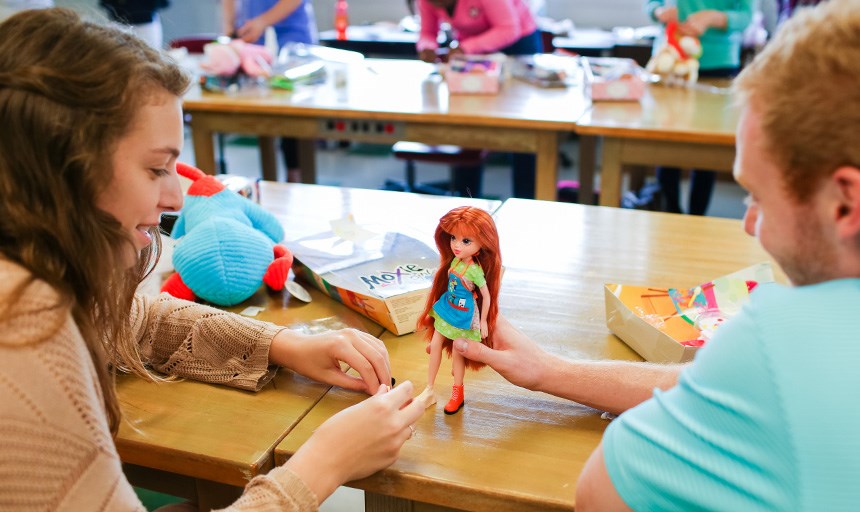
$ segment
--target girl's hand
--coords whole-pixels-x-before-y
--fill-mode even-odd
[[[277,333],[272,341],[269,356],[270,362],[287,368],[317,381],[342,387],[346,389],[375,393],[383,385],[388,386],[391,382],[390,364],[387,350],[383,343],[375,337],[355,329],[344,329],[316,335],[308,335],[285,329]],[[340,363],[344,362],[360,374],[360,379],[346,374]]]
[[[288,461],[285,466],[300,477],[316,495],[321,504],[337,487],[347,482],[368,476],[391,465],[398,457],[401,447],[413,434],[412,426],[426,410],[424,404],[413,400],[413,384],[407,380],[389,392],[387,386],[382,386],[375,395],[334,415],[317,429],[311,437]]]
[[[433,49],[424,49],[419,52],[419,59],[425,62],[430,63],[435,63],[437,60],[437,52]]]

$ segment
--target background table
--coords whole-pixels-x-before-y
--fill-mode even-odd
[[[495,215],[501,238],[505,269],[500,298],[500,311],[548,351],[570,358],[639,360],[638,356],[605,327],[603,284],[609,282],[662,286],[690,286],[768,259],[755,240],[744,233],[739,221],[513,199],[506,201]],[[449,417],[441,413],[451,386],[450,362],[442,362],[436,385],[439,402],[418,421],[414,437],[403,448],[400,459],[390,468],[349,485],[366,491],[366,510],[428,511],[433,510],[553,511],[573,509],[576,482],[589,455],[597,445],[608,422],[600,418],[600,412],[578,404],[514,387],[489,369],[467,373],[465,381],[466,406],[460,413]],[[274,450],[277,464],[287,460],[323,421],[340,410],[363,398],[333,387]],[[396,337],[386,332],[382,337],[390,353],[393,372],[398,381],[410,379],[420,391],[426,382],[425,340],[418,334]]]
[[[191,115],[191,126],[197,166],[212,174],[215,169],[213,134],[219,132],[237,132],[265,136],[261,139],[264,177],[271,180],[276,179],[274,145],[270,136],[288,136],[303,139],[299,158],[305,183],[314,183],[313,140],[331,139],[389,143],[405,140],[434,144],[448,144],[504,151],[537,153],[536,192],[538,199],[554,200],[556,195],[559,135],[574,130],[576,120],[587,110],[588,104],[579,87],[560,89],[542,89],[515,79],[507,80],[499,95],[450,95],[432,65],[413,60],[368,59],[360,63],[349,66],[346,86],[338,88],[330,81],[321,85],[302,87],[293,92],[252,89],[236,94],[211,94],[194,87],[184,98],[184,111]]]
[[[330,386],[314,382],[287,370],[280,370],[274,381],[257,393],[193,381],[153,384],[131,375],[120,376],[118,384],[118,395],[124,417],[115,443],[132,484],[198,501],[202,511],[224,506],[234,500],[251,478],[273,468],[273,448],[323,396]],[[371,190],[351,189],[295,184],[261,183],[261,204],[280,219],[289,238],[297,238],[330,230],[330,221],[352,214],[358,223],[370,230],[395,229],[414,234],[423,234],[425,242],[432,244],[432,236],[439,218],[452,207],[469,204],[493,211],[502,203],[496,201],[430,196]],[[380,337],[383,328],[308,285],[313,301],[309,304],[298,301],[285,292],[269,293],[262,289],[242,305],[228,309],[239,312],[250,305],[264,308],[257,319],[304,329],[350,326]],[[358,400],[366,395],[349,392]]]
[[[620,205],[622,166],[627,165],[669,166],[728,172],[732,170],[735,152],[735,130],[738,119],[738,111],[732,104],[733,100],[726,87],[728,82],[700,83],[698,87],[688,88],[650,85],[640,102],[595,102],[577,122],[576,132],[582,137],[580,144],[580,160],[581,202],[590,204],[595,164],[595,146],[597,137],[602,138],[600,204],[608,206]]]

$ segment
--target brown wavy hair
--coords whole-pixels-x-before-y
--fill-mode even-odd
[[[129,370],[151,379],[129,330],[129,315],[136,285],[154,265],[161,245],[156,242],[141,253],[137,266],[129,271],[122,255],[132,241],[113,216],[95,207],[97,199],[113,178],[112,156],[120,138],[127,133],[138,110],[161,90],[180,97],[190,84],[188,76],[170,59],[133,36],[116,29],[81,19],[75,12],[65,9],[23,11],[0,24],[0,124],[4,130],[0,142],[0,255],[19,264],[59,292],[62,307],[69,309],[95,362],[112,431],[118,429],[120,414],[113,380],[117,369]]]
[[[490,297],[490,303],[487,316],[488,330],[488,337],[481,342],[493,348],[493,334],[498,313],[498,295],[501,278],[501,257],[498,233],[494,222],[489,213],[479,208],[465,206],[453,209],[444,215],[440,220],[434,235],[435,241],[440,254],[440,264],[434,277],[433,283],[423,312],[419,318],[418,329],[426,328],[425,339],[431,339],[434,332],[434,319],[429,314],[435,302],[445,293],[448,283],[448,271],[454,255],[450,245],[451,235],[455,233],[470,238],[480,244],[481,249],[473,258],[483,270]],[[476,371],[486,365],[466,359],[466,367]],[[446,340],[443,345],[450,358],[452,350],[452,340]],[[478,311],[481,311],[483,304],[482,294],[476,294]]]

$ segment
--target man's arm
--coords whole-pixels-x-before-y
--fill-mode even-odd
[[[493,349],[481,344],[469,344],[459,340],[453,344],[455,349],[469,359],[487,364],[512,383],[527,389],[544,392],[581,403],[594,408],[618,414],[650,398],[654,388],[668,389],[674,386],[681,371],[685,365],[665,365],[640,362],[575,360],[564,359],[550,354],[538,347],[536,343],[514,327],[501,314],[496,323]]]
[[[607,511],[627,511],[631,510],[621,498],[617,492],[609,476],[605,465],[601,443],[590,456],[577,483],[575,503],[576,510],[580,512],[587,512],[592,510]]]

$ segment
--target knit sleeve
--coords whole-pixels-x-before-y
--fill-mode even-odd
[[[257,476],[248,483],[242,496],[233,504],[220,512],[247,512],[275,510],[289,512],[310,512],[318,510],[317,498],[297,475],[285,467],[281,466],[275,468],[265,475]]]
[[[282,327],[165,295],[153,297],[138,294],[135,298],[131,312],[132,328],[143,358],[157,370],[164,373],[205,382],[222,384],[249,390],[259,390],[275,375],[275,367],[270,367],[268,362],[270,341]]]

